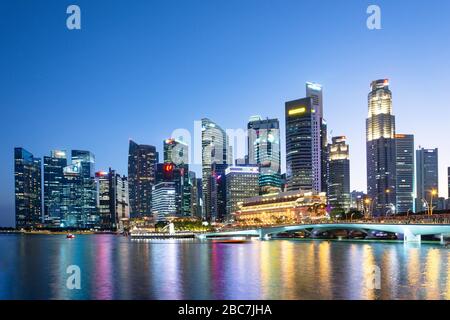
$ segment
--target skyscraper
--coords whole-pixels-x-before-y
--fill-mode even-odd
[[[258,196],[259,194],[259,168],[255,166],[234,166],[228,167],[225,171],[226,181],[226,207],[227,217],[230,218],[232,214],[238,210],[241,203],[246,199]]]
[[[164,221],[167,216],[173,216],[177,213],[176,202],[176,197],[175,182],[161,182],[153,186],[153,214],[157,221]]]
[[[210,220],[214,219],[211,198],[211,183],[212,165],[213,163],[222,164],[227,164],[229,147],[228,144],[228,139],[225,131],[219,125],[204,117],[202,120],[202,188],[203,195],[204,215],[205,219]]]
[[[321,188],[320,184],[321,180],[320,169],[321,165],[320,160],[320,147],[319,126],[315,114],[315,110],[312,104],[312,97],[286,102],[285,108],[286,126],[286,173],[287,191],[296,191],[300,190],[304,192],[309,191],[320,192]]]
[[[416,211],[418,212],[426,210],[427,204],[431,205],[431,200],[432,196],[435,202],[437,198],[439,190],[438,187],[438,149],[429,149],[421,148],[416,151],[417,173],[416,175],[417,179],[417,188]],[[431,194],[434,190],[436,194]]]
[[[414,168],[414,136],[411,134],[395,134],[396,146],[396,180],[397,178],[396,191],[397,198],[396,207],[398,213],[414,212],[414,175],[415,171]]]
[[[191,216],[191,186],[189,176],[189,150],[188,145],[179,139],[170,138],[163,141],[164,156],[164,163],[173,164],[174,182],[178,185],[176,186],[177,192],[177,212],[183,216]]]
[[[50,156],[44,156],[44,222],[49,226],[59,227],[64,218],[61,211],[64,181],[64,169],[67,165],[67,155],[65,151],[59,150],[52,150]]]
[[[212,170],[210,178],[209,189],[211,205],[211,219],[214,221],[223,221],[226,217],[226,206],[227,202],[226,183],[226,179],[225,172],[228,166],[227,164],[221,164],[214,162],[211,167]]]
[[[323,103],[323,90],[322,85],[316,83],[308,82],[306,84],[306,96],[312,98],[312,105],[315,111],[315,118],[314,125],[313,129],[317,130],[317,121],[319,128],[319,143],[315,142],[314,147],[318,147],[319,151],[314,151],[312,152],[320,155],[320,160],[318,161],[320,164],[320,192],[327,192],[327,185],[328,179],[327,175],[328,171],[328,150],[327,127],[327,123],[324,118]],[[317,132],[313,135],[317,137]],[[317,162],[317,159],[314,160]]]
[[[96,204],[96,196],[97,196],[95,180],[95,157],[90,151],[76,150],[72,150],[71,157],[72,164],[78,165],[81,182],[81,216],[80,227],[85,228],[92,228],[98,225],[99,220],[98,219]]]
[[[176,165],[186,164],[187,166],[189,163],[189,154],[188,145],[181,141],[173,138],[170,138],[163,141],[163,153],[164,157],[163,161],[166,163],[173,163]]]
[[[30,228],[42,223],[42,211],[41,207],[42,203],[41,188],[41,159],[33,157],[33,154],[22,148],[15,148],[14,155],[15,199],[15,212],[16,228]]]
[[[447,174],[448,178],[447,182],[448,180],[448,199],[450,199],[450,167],[447,168]]]
[[[368,96],[368,117],[366,121],[367,175],[367,190],[370,200],[373,201],[373,213],[376,215],[395,212],[396,194],[396,159],[395,136],[395,118],[392,112],[392,94],[389,88],[389,83],[387,79],[373,81],[371,84],[371,91]]]
[[[151,216],[152,214],[152,188],[155,183],[155,166],[158,161],[158,154],[155,147],[150,145],[140,145],[131,140],[130,141],[129,145],[128,166],[128,177],[130,196],[130,212],[132,217]]]
[[[281,191],[281,165],[280,142],[279,122],[278,119],[263,119],[259,116],[254,116],[250,118],[248,125],[248,162],[252,165],[256,165],[260,168],[259,172],[259,189],[260,194],[264,194]]]
[[[346,142],[346,137],[344,136],[332,137],[332,143],[328,145],[329,163],[329,171],[328,192],[327,190],[329,204],[334,208],[344,209],[347,212],[350,208],[350,171],[349,148]]]
[[[105,230],[118,230],[123,224],[124,221],[129,219],[129,207],[128,186],[128,182],[126,177],[116,173],[115,171],[110,168],[108,172],[101,171],[96,173],[96,179],[98,195],[97,201],[97,205],[100,223],[100,227]]]

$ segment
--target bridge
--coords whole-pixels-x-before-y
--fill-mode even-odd
[[[235,237],[239,236],[252,237],[257,237],[260,239],[269,240],[274,235],[281,233],[300,231],[307,231],[312,232],[316,231],[341,230],[357,230],[367,234],[371,231],[378,231],[394,233],[403,235],[404,242],[421,242],[421,235],[438,235],[444,244],[444,235],[450,235],[450,224],[423,224],[395,223],[391,224],[387,223],[357,223],[327,223],[305,224],[275,226],[261,227],[250,229],[238,229],[227,231],[221,231],[202,234],[199,238],[204,239],[216,237]]]

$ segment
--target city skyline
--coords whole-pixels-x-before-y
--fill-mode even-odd
[[[65,52],[57,63],[63,70],[58,72],[48,66],[47,60],[30,49],[30,53],[12,60],[12,66],[4,66],[11,76],[1,77],[1,83],[6,90],[0,94],[1,103],[6,106],[2,132],[5,139],[0,155],[3,166],[0,172],[2,186],[0,196],[0,225],[13,225],[14,205],[12,167],[12,151],[14,147],[23,147],[40,159],[54,148],[91,150],[98,157],[97,169],[113,168],[123,175],[127,173],[127,140],[131,137],[140,143],[154,145],[161,154],[162,148],[161,141],[169,137],[173,129],[190,128],[193,121],[206,116],[224,128],[245,128],[249,116],[256,114],[280,120],[280,130],[284,141],[283,102],[304,97],[304,82],[313,81],[322,84],[324,89],[324,115],[328,122],[329,136],[346,135],[351,149],[351,189],[366,191],[364,124],[366,116],[368,87],[371,81],[380,78],[390,78],[393,95],[393,112],[396,117],[397,132],[413,133],[416,141],[414,148],[439,148],[439,194],[446,197],[446,169],[450,164],[449,152],[445,142],[445,119],[449,117],[445,105],[445,82],[440,76],[450,66],[443,59],[438,67],[425,62],[428,53],[421,53],[423,60],[418,62],[417,56],[406,53],[408,49],[417,48],[413,36],[402,41],[411,41],[405,49],[400,49],[392,32],[387,36],[384,30],[372,32],[364,28],[364,5],[350,5],[348,15],[358,17],[354,23],[339,25],[338,30],[326,37],[342,37],[347,29],[355,30],[357,39],[364,37],[363,42],[373,52],[361,52],[356,62],[358,73],[344,74],[343,70],[353,65],[345,62],[352,45],[345,49],[334,40],[329,45],[337,45],[338,57],[333,58],[325,53],[318,58],[322,68],[313,70],[305,63],[312,55],[298,54],[303,46],[292,46],[289,54],[272,49],[268,52],[278,55],[274,61],[268,55],[257,55],[264,69],[245,68],[246,76],[235,84],[231,84],[231,76],[241,76],[243,72],[232,69],[233,72],[219,71],[221,82],[213,82],[209,93],[201,95],[199,77],[207,75],[206,70],[200,69],[195,81],[177,93],[183,96],[190,87],[196,93],[182,107],[188,109],[198,104],[196,111],[180,117],[169,117],[170,121],[151,121],[156,117],[163,117],[170,104],[161,103],[169,96],[171,77],[165,76],[159,87],[148,87],[145,77],[132,81],[136,87],[126,86],[111,96],[106,95],[106,87],[93,92],[84,85],[73,93],[71,89],[77,80],[85,81],[84,76],[65,81],[66,89],[57,84],[58,94],[49,97],[51,84],[74,68],[83,64],[73,58],[86,46],[76,47],[84,41],[90,42],[103,29],[97,23],[74,36],[58,29],[56,17],[49,19],[55,29],[55,36],[64,43],[74,41],[73,52]],[[93,120],[106,117],[108,110],[116,114],[115,121],[123,117],[124,129],[104,133],[92,127],[96,122],[80,123],[80,131],[91,129],[88,135],[66,132],[65,125],[74,125],[69,116],[90,110]],[[421,27],[425,30],[415,30],[416,26],[410,25],[411,33],[418,37],[433,33],[426,44],[436,46],[439,35],[444,38],[446,32],[427,25]],[[383,29],[402,28],[393,21],[393,16],[401,11],[399,6],[382,3],[386,18]],[[18,80],[28,75],[33,79],[50,79],[46,82],[35,83],[25,90],[27,99],[18,96]],[[11,75],[12,67],[30,58],[29,54],[36,54],[31,60],[31,69],[19,69],[16,76]],[[108,87],[120,80],[122,76],[94,72],[94,81],[110,76]],[[7,37],[7,54],[19,49],[26,50],[30,44],[21,45]],[[239,65],[249,62],[255,51],[252,47],[236,60]],[[59,117],[44,114],[56,110],[64,103],[64,123],[58,123]],[[125,77],[136,71],[136,64],[121,64],[119,66]],[[421,115],[424,110],[440,114],[432,118],[436,125],[424,122]],[[381,52],[387,56],[382,63],[376,62],[370,66],[365,63]],[[224,45],[230,46],[234,37],[219,23],[220,34],[228,35]],[[246,37],[256,36],[257,32],[249,25],[245,25]],[[422,13],[412,10],[407,19],[425,16],[428,9]],[[191,67],[177,59],[177,65],[187,67],[179,72],[184,76]],[[374,49],[368,45],[377,39],[386,44]],[[266,47],[269,37],[250,43]],[[96,4],[80,3],[95,12],[99,9]],[[23,21],[26,17],[19,17],[25,29],[36,21]],[[284,41],[294,39],[294,33],[289,33],[288,37],[277,43],[282,47]],[[443,45],[441,52],[433,55],[447,55],[449,48]],[[98,49],[100,53],[89,52],[96,62],[103,50]],[[29,116],[38,108],[43,112],[37,118]],[[156,89],[164,92],[159,98],[151,97]],[[284,172],[285,152],[282,146],[282,172]],[[325,25],[318,28],[330,27],[321,15],[316,14]],[[139,111],[139,117],[131,118],[128,112]],[[119,62],[119,56],[111,56],[109,62]],[[126,98],[135,93],[142,101]],[[33,3],[34,12],[46,15]],[[271,31],[276,34],[286,30],[282,27]],[[245,4],[244,13],[250,12],[251,5]],[[118,98],[118,102],[110,107],[113,97]],[[274,5],[269,5],[280,11],[288,10]],[[44,36],[38,30],[37,41]],[[300,74],[294,80],[282,80]],[[110,12],[112,17],[118,14],[115,9]],[[144,36],[148,29],[143,28],[140,35]],[[221,43],[207,37],[214,45]],[[72,66],[67,66],[65,59],[70,59]],[[61,52],[50,46],[55,51],[50,57]],[[309,5],[301,4],[302,9],[307,9]],[[448,4],[441,4],[443,12]],[[296,29],[300,39],[302,30]],[[13,23],[7,17],[4,23]],[[50,5],[49,11],[58,9]],[[209,61],[216,66],[219,61]],[[218,102],[213,107],[209,101]],[[282,56],[288,59],[280,63]],[[23,132],[31,127],[32,132]],[[225,61],[232,63],[229,56]],[[202,66],[197,60],[194,65]],[[354,116],[349,123],[348,116]],[[291,2],[290,7],[298,7]],[[153,68],[150,63],[145,68]],[[270,87],[269,93],[263,91]],[[437,17],[434,24],[439,24]]]

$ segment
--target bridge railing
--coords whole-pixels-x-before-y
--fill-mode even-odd
[[[440,224],[450,224],[450,214],[432,216],[424,215],[420,215],[379,217],[368,218],[352,219],[343,220],[323,219],[299,222],[297,223],[269,225],[265,224],[260,224],[230,227],[222,228],[216,231],[223,232],[227,232],[251,230],[263,228],[270,228],[283,227],[302,224],[306,225],[325,224],[405,224],[418,225],[429,224],[433,225]]]

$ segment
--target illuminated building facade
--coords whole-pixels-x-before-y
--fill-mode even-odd
[[[15,148],[14,153],[14,166],[15,188],[15,219],[17,228],[27,228],[34,227],[42,223],[42,211],[41,207],[42,203],[41,188],[41,159],[33,157],[33,154],[22,148]]]
[[[189,152],[188,145],[181,141],[173,138],[170,138],[163,141],[163,159],[165,163],[174,163],[175,165],[179,165],[183,164],[188,165],[189,163]]]
[[[278,192],[281,190],[281,163],[280,142],[279,119],[263,119],[259,116],[254,116],[250,118],[248,125],[248,162],[252,165],[256,165],[260,168],[259,173],[259,184],[260,194],[264,194]]]
[[[129,219],[129,197],[128,182],[126,177],[116,173],[115,171],[110,168],[108,172],[101,171],[96,173],[96,180],[98,196],[97,199],[97,204],[100,228],[104,230],[116,230],[120,229],[124,222]]]
[[[429,149],[421,148],[416,151],[417,173],[416,172],[417,182],[417,186],[416,190],[417,194],[416,203],[416,211],[418,212],[426,210],[426,203],[431,204],[431,198],[433,195],[434,202],[437,199],[439,190],[438,185],[438,149]],[[436,194],[432,195],[433,190],[435,190]]]
[[[312,105],[312,98],[308,97],[302,99],[286,102],[285,108],[286,126],[286,169],[287,191],[320,191],[320,145],[319,128],[314,109]]]
[[[207,118],[202,118],[202,131],[201,135],[202,143],[202,182],[204,213],[204,218],[209,221],[216,218],[217,211],[213,213],[214,207],[212,201],[212,196],[211,191],[215,186],[211,185],[212,167],[213,163],[220,164],[227,164],[227,157],[229,149],[228,140],[226,133],[221,127]]]
[[[328,150],[327,127],[327,123],[324,118],[323,103],[323,86],[317,83],[307,82],[306,85],[306,96],[312,98],[312,105],[315,111],[313,130],[319,130],[319,134],[314,132],[313,136],[316,140],[318,136],[318,141],[313,141],[313,155],[314,159],[313,162],[320,167],[320,173],[318,173],[320,184],[320,188],[318,188],[320,192],[328,192],[327,188],[328,180],[327,173],[328,175]]]
[[[245,199],[252,198],[259,195],[259,168],[255,166],[254,167],[248,166],[233,166],[228,168],[225,170],[226,186],[226,210],[228,218],[239,209],[239,205],[244,202]]]
[[[63,181],[61,207],[61,227],[75,228],[80,229],[86,229],[98,227],[99,219],[97,212],[97,192],[95,180],[95,157],[90,151],[72,150],[71,155],[71,163],[66,166],[63,170]]]
[[[447,177],[448,179],[447,178],[448,194],[448,199],[450,199],[450,167],[448,167],[447,170]]]
[[[213,163],[211,167],[212,170],[210,178],[210,182],[208,185],[210,189],[208,190],[211,196],[211,221],[224,221],[227,213],[226,208],[227,203],[226,182],[226,177],[225,173],[228,166],[227,164],[223,164]]]
[[[97,226],[99,222],[96,207],[96,195],[97,197],[95,179],[95,158],[94,154],[88,151],[80,150],[72,150],[71,155],[72,164],[78,165],[81,182],[81,197],[80,201],[81,207],[81,214],[80,227],[85,228],[92,228]]]
[[[392,112],[392,94],[389,88],[389,83],[387,79],[373,81],[371,84],[371,91],[368,96],[368,117],[366,121],[367,174],[367,188],[368,196],[374,204],[372,212],[376,215],[381,215],[389,212],[394,213],[396,201],[396,158],[395,135],[395,118]]]
[[[411,134],[395,134],[396,146],[396,177],[397,181],[396,194],[397,198],[396,205],[397,212],[400,213],[414,212],[414,176],[415,172],[414,163],[414,136]]]
[[[67,156],[66,151],[58,150],[52,150],[50,156],[44,156],[44,166],[43,170],[44,180],[44,221],[46,225],[58,227],[64,218],[61,211],[64,180],[64,169],[67,165]]]
[[[238,211],[234,215],[236,222],[241,225],[252,226],[261,226],[287,224],[292,224],[323,219],[326,215],[326,193],[313,194],[312,192],[304,193],[297,191],[291,191],[282,193],[270,195],[259,196],[245,200]]]
[[[161,182],[153,186],[153,205],[152,209],[153,211],[153,215],[156,221],[163,221],[169,216],[174,216],[177,214],[176,193],[176,188],[174,182]]]
[[[328,145],[329,163],[329,167],[328,198],[328,202],[332,208],[339,208],[348,211],[350,208],[350,170],[349,147],[346,143],[346,137],[344,136],[332,137],[332,143]]]
[[[150,145],[140,145],[131,140],[130,139],[128,161],[128,177],[130,196],[130,209],[131,217],[152,216],[152,188],[155,183],[155,167],[158,161],[158,154],[155,147]]]

